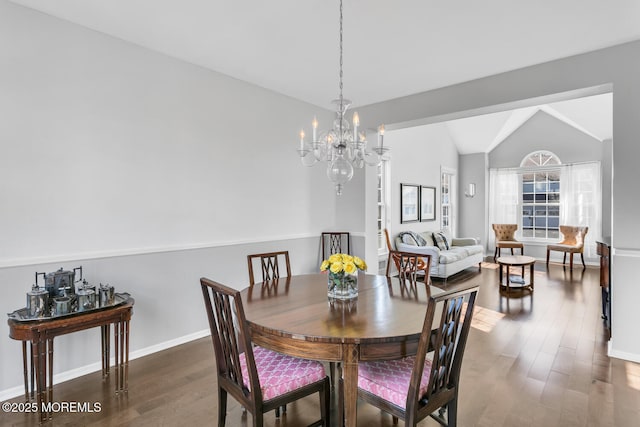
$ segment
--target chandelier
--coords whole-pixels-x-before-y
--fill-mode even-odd
[[[303,165],[311,167],[319,162],[327,162],[327,176],[335,185],[337,196],[342,195],[344,184],[352,179],[355,168],[363,168],[365,164],[372,166],[376,166],[380,164],[382,157],[388,150],[384,145],[384,125],[379,125],[377,146],[368,150],[366,136],[359,128],[360,123],[358,113],[354,112],[352,118],[353,130],[345,117],[346,113],[352,102],[343,97],[343,9],[342,0],[340,0],[339,50],[340,54],[339,69],[339,98],[332,101],[336,108],[336,116],[331,129],[324,131],[318,131],[318,122],[315,116],[312,122],[312,138],[310,142],[305,141],[304,129],[300,131],[300,145],[298,151]]]

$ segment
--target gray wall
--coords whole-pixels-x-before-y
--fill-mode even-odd
[[[0,265],[12,265],[55,258],[59,259],[172,249],[260,239],[276,239],[335,226],[335,196],[322,167],[307,170],[298,159],[296,129],[308,124],[315,114],[323,123],[331,123],[332,114],[292,99],[3,1],[0,5],[0,114],[3,118],[1,137],[0,178],[3,204],[1,226]],[[297,203],[273,204],[284,197]]]
[[[612,274],[612,338],[610,345],[610,355],[640,362],[640,342],[633,326],[637,321],[636,301],[640,298],[640,289],[635,282],[634,274],[640,253],[640,229],[637,224],[637,213],[640,208],[637,185],[638,175],[637,160],[640,156],[638,111],[640,111],[640,87],[637,83],[637,77],[640,73],[640,42],[636,41],[609,48],[545,63],[460,84],[372,105],[359,109],[360,115],[369,123],[387,123],[402,126],[439,122],[455,118],[541,104],[560,100],[613,91],[613,134],[615,138],[613,143],[612,222],[613,265]]]
[[[566,164],[590,161],[598,161],[603,163],[603,143],[568,124],[542,111],[539,111],[489,153],[489,168],[506,168],[519,167],[523,158],[534,151],[543,150],[552,152],[558,156],[561,162]],[[526,254],[542,260],[546,258],[546,243],[528,242],[525,246]],[[599,266],[599,259],[585,254],[585,262]],[[611,196],[610,188],[603,188],[602,200],[610,200]],[[553,261],[561,260],[562,254],[554,252],[550,254]],[[610,173],[610,169],[603,167],[601,173]],[[488,253],[492,253],[495,247],[487,247]],[[487,244],[489,233],[494,233],[490,227],[487,232]],[[598,239],[602,236],[594,236]]]
[[[596,139],[584,133],[562,121],[542,111],[539,111],[524,123],[489,153],[489,168],[504,168],[519,167],[523,158],[534,151],[543,150],[551,151],[558,156],[562,163],[572,163],[588,161],[602,161],[602,143]]]
[[[486,237],[488,222],[486,208],[488,201],[488,194],[487,189],[488,179],[487,174],[488,168],[487,161],[487,154],[483,153],[473,153],[475,154],[460,155],[459,162],[460,191],[459,204],[459,230],[458,235],[461,237],[473,237],[479,239],[485,245],[487,241]],[[465,197],[464,193],[466,186],[471,183],[474,183],[476,187],[476,194],[473,198]],[[471,211],[473,215],[468,214]]]
[[[200,334],[206,327],[197,280],[204,275],[239,288],[247,284],[246,254],[275,249],[289,249],[295,273],[317,272],[320,231],[338,229],[354,232],[354,253],[365,253],[362,198],[340,209],[323,165],[308,169],[301,165],[297,152],[297,132],[316,115],[323,124],[332,122],[333,113],[22,7],[0,0],[0,228],[0,314],[25,306],[25,295],[34,282],[34,273],[82,265],[90,283],[111,283],[117,290],[131,293],[136,300],[132,324],[131,355],[140,355]],[[56,338],[56,359],[54,369],[58,379],[100,369],[97,331]],[[20,347],[5,331],[0,336],[0,400],[21,393]],[[346,193],[357,194],[363,178],[361,170]]]

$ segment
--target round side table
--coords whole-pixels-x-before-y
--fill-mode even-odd
[[[515,256],[508,256],[498,257],[496,261],[499,265],[499,277],[500,289],[509,292],[513,289],[527,289],[533,292],[534,284],[534,270],[535,258],[528,256],[517,255]],[[521,275],[510,275],[510,267],[521,267]],[[525,275],[525,267],[529,265],[529,270],[528,279]],[[506,275],[504,274],[504,270],[506,270]]]

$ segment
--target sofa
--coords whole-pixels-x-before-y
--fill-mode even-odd
[[[400,232],[395,238],[396,250],[427,255],[431,255],[431,261],[430,276],[445,279],[476,264],[480,270],[484,255],[484,249],[475,238],[453,238],[445,231],[428,231],[420,233],[408,232]]]

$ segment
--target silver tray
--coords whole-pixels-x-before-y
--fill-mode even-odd
[[[30,317],[26,307],[16,310],[12,313],[8,313],[8,318],[20,322],[34,322],[46,320],[65,318],[84,314],[108,309],[125,303],[131,297],[129,293],[123,292],[123,293],[114,293],[114,300],[113,304],[94,308],[89,310],[81,311],[75,311],[65,314],[52,316]]]

